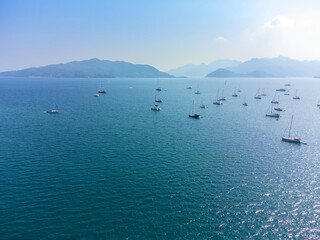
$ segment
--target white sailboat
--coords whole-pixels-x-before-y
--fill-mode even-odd
[[[244,101],[242,105],[244,106],[248,106],[248,103],[246,101],[246,95],[244,98]]]
[[[293,115],[292,115],[290,124],[288,137],[282,137],[282,141],[293,143],[295,143],[299,144],[304,143],[300,140],[302,139],[298,137],[292,137],[291,135],[291,131],[293,119]]]
[[[273,104],[271,104],[271,108],[269,109],[271,109],[270,113],[266,113],[266,117],[268,117],[279,118],[280,116],[281,115],[277,113],[273,113],[272,108],[273,110]]]
[[[295,96],[292,98],[295,100],[300,100],[300,97],[297,96],[297,91],[296,89]]]
[[[200,94],[199,88],[199,84],[197,87],[197,91],[194,93],[198,95]]]
[[[155,96],[155,102],[160,103],[164,102],[162,100],[162,99],[157,98],[156,94]]]
[[[59,112],[56,107],[56,106],[55,102],[54,105],[52,109],[46,111],[46,112],[51,114],[55,114],[59,113]]]
[[[222,91],[222,97],[218,100],[221,101],[226,101],[227,100],[225,96],[224,95],[224,88]]]
[[[267,96],[266,92],[265,94],[265,89],[263,89],[263,94],[262,92],[261,96]]]
[[[203,105],[203,98],[201,98],[201,103],[200,108],[201,108],[205,109],[206,107],[204,103]]]
[[[213,103],[213,104],[218,105],[222,105],[223,103],[224,102],[220,101],[219,96],[219,90],[218,88],[217,94],[217,98],[215,99],[218,99],[214,102]]]
[[[239,97],[239,96],[236,91],[236,87],[234,90],[234,92],[232,96],[233,97]]]
[[[253,98],[256,99],[262,99],[261,95],[260,94],[260,88],[259,88],[255,97]]]
[[[278,100],[276,100],[276,93],[277,95],[276,91],[273,99],[271,102],[271,103],[275,104],[279,104],[279,97],[278,95]]]

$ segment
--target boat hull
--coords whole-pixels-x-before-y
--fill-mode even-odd
[[[301,144],[302,142],[300,138],[294,138],[286,137],[282,137],[282,141],[288,142],[292,143]]]
[[[200,115],[196,114],[189,114],[189,117],[192,118],[200,119]]]
[[[279,118],[281,116],[278,114],[266,114],[266,118],[267,117]]]

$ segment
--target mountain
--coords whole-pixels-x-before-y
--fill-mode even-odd
[[[255,78],[264,77],[273,77],[273,75],[271,75],[265,72],[261,71],[254,71],[247,73],[236,73],[232,71],[225,69],[221,68],[217,70],[212,72],[205,77],[225,78],[224,77],[230,78],[237,77],[251,77]]]
[[[175,77],[167,73],[161,72],[152,66],[146,65],[134,64],[126,62],[121,61],[117,61],[101,60],[95,58],[95,59],[86,60],[82,61],[75,61],[64,64],[58,64],[41,67],[30,68],[16,71],[1,72],[0,76],[17,77],[64,77],[68,78],[70,77],[85,78],[89,77],[96,78],[122,77],[135,78],[139,77],[144,78],[168,78]]]
[[[273,76],[284,77],[311,77],[319,74],[320,70],[320,61],[300,61],[281,56],[274,58],[254,58],[248,61],[242,63],[237,66],[231,67],[227,69],[239,73],[246,73],[256,71],[262,71],[266,73],[272,74]]]
[[[186,65],[167,71],[167,73],[177,76],[199,77],[202,77],[207,75],[207,74],[220,68],[225,68],[234,67],[240,64],[241,63],[240,61],[232,60],[216,60],[209,64],[204,64],[196,65],[190,64]]]

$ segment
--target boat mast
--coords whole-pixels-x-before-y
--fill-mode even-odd
[[[217,102],[219,99],[219,90],[218,88],[217,95]]]
[[[293,114],[292,116],[289,130],[289,136],[288,136],[289,138],[291,134],[291,130],[293,119]]]
[[[193,100],[192,113],[193,116],[194,114],[194,100]]]

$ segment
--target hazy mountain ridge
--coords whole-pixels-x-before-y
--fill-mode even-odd
[[[281,56],[274,58],[254,58],[248,61],[242,63],[237,66],[226,68],[229,70],[239,73],[246,73],[256,71],[261,71],[265,72],[274,76],[283,77],[312,77],[320,74],[320,61],[316,60],[312,61],[301,61]]]
[[[88,78],[86,77],[99,78],[122,77],[137,78],[135,77],[150,78],[168,78],[175,77],[165,72],[161,72],[155,68],[149,65],[134,64],[126,62],[121,61],[117,61],[101,60],[94,58],[94,59],[79,61],[75,61],[64,64],[56,64],[40,67],[29,68],[15,71],[0,72],[0,76],[17,77],[71,77]]]
[[[216,60],[208,64],[203,64],[197,65],[189,64],[167,71],[167,73],[177,76],[199,77],[201,77],[205,76],[211,72],[216,70],[220,68],[227,68],[236,66],[240,64],[242,62],[235,60]]]
[[[227,69],[226,69],[221,68],[215,71],[214,71],[206,76],[207,77],[223,78],[224,77],[230,78],[239,77],[252,77],[256,78],[263,77],[274,77],[274,76],[270,74],[263,71],[259,71],[259,70],[246,73],[236,73]]]

